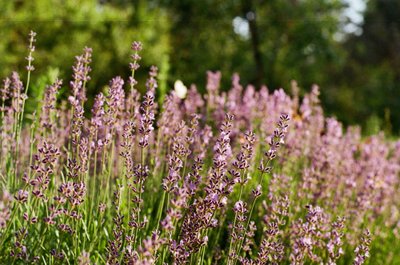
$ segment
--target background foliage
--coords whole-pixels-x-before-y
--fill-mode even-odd
[[[181,1],[167,0],[97,0],[67,1],[47,0],[30,1],[16,0],[11,1],[0,1],[0,30],[2,37],[0,44],[0,76],[5,77],[13,70],[23,70],[25,63],[19,59],[26,55],[26,35],[32,29],[38,33],[37,50],[35,54],[36,77],[33,81],[36,88],[30,92],[31,102],[28,106],[34,109],[34,98],[40,98],[42,87],[58,74],[65,80],[69,80],[74,56],[80,53],[85,45],[94,49],[92,80],[88,92],[93,95],[102,89],[115,74],[124,72],[128,75],[129,46],[133,39],[144,43],[143,64],[146,68],[155,63],[160,69],[160,86],[162,90],[170,89],[177,78],[187,84],[196,83],[200,91],[204,91],[206,70],[222,70],[224,88],[229,89],[231,72],[239,72],[244,83],[267,84],[271,90],[283,87],[290,92],[290,80],[297,80],[303,95],[314,82],[321,86],[322,102],[327,112],[336,116],[347,124],[360,123],[368,134],[383,128],[387,133],[398,133],[400,126],[400,86],[400,23],[398,19],[400,4],[397,0],[369,0],[359,34],[347,33],[342,28],[348,22],[343,12],[347,4],[340,0],[290,0],[259,1],[255,0],[206,0],[202,1],[186,0]],[[233,26],[234,20],[245,30],[239,33]]]

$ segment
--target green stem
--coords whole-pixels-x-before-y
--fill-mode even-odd
[[[230,255],[231,253],[233,241],[233,238],[231,234],[230,246],[229,244],[228,255],[228,263],[227,261],[228,265],[229,265],[231,261],[231,255]],[[232,231],[232,233],[235,228],[237,219],[237,213],[235,213],[234,222],[233,221]]]
[[[137,191],[139,192],[139,196],[138,209],[137,223],[138,227],[136,227],[135,232],[134,241],[134,245],[136,248],[136,243],[138,239],[138,232],[140,225],[141,221],[140,220],[141,206],[142,190],[143,182],[142,175],[143,177],[144,159],[145,161],[144,154],[144,148],[141,148],[141,175],[139,180],[138,183]]]
[[[12,210],[12,214],[6,225],[6,228],[3,233],[2,236],[0,243],[0,246],[4,246],[4,241],[5,243],[6,236],[11,226],[14,222],[14,220],[16,213],[19,208],[19,207],[16,206],[16,204],[15,202]]]
[[[2,104],[1,111],[0,129],[3,130],[4,130],[4,111],[5,103],[3,100]],[[3,156],[2,152],[3,148],[3,138],[1,133],[0,138],[0,161],[3,161],[2,156]]]
[[[164,190],[162,195],[161,202],[161,203],[158,209],[156,223],[156,231],[158,231],[160,222],[161,220],[163,210],[165,202],[166,196],[166,191]]]
[[[21,135],[23,119],[24,115],[24,111],[26,99],[28,95],[29,86],[30,82],[31,70],[28,70],[27,76],[27,80],[24,94],[27,96],[23,98],[22,104],[22,108],[19,113],[18,111],[17,120],[16,137],[15,166],[14,173],[15,181],[19,180],[18,179],[17,177],[18,171],[17,169],[18,165],[19,149],[20,135]],[[32,68],[31,67],[31,62],[29,59],[28,65],[28,69]],[[29,52],[29,57],[31,57],[33,52]],[[32,42],[29,44],[32,45]],[[14,187],[13,184],[12,187]]]
[[[252,204],[251,208],[246,225],[243,239],[240,242],[237,249],[237,253],[239,253],[243,246],[244,241],[246,236],[249,225],[251,220],[252,214],[254,210],[256,203],[258,197],[255,197]],[[264,172],[261,172],[260,175],[259,180],[259,184],[257,185],[262,185]],[[266,164],[266,166],[268,166],[271,160],[268,160]],[[236,264],[236,260],[235,263],[233,264]]]

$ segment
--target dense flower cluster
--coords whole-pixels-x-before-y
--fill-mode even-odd
[[[33,60],[35,34],[31,33],[28,60],[28,79],[26,83],[16,72],[5,78],[0,89],[1,102],[0,145],[0,181],[3,188],[0,198],[0,263],[93,264],[290,264],[362,264],[370,258],[374,264],[400,262],[398,256],[400,233],[400,142],[387,141],[382,134],[363,138],[358,128],[344,128],[335,118],[325,118],[318,99],[319,89],[316,85],[300,100],[297,84],[293,82],[293,97],[281,89],[270,92],[266,87],[241,86],[238,74],[233,75],[231,89],[223,93],[220,88],[221,73],[209,72],[205,95],[201,95],[193,84],[184,96],[172,91],[159,107],[157,103],[158,91],[157,68],[152,66],[142,95],[134,74],[139,68],[141,45],[138,41],[132,44],[131,75],[128,80],[116,76],[95,98],[91,107],[86,95],[86,86],[90,79],[92,49],[85,48],[82,55],[76,57],[67,102],[57,97],[64,83],[59,79],[45,88],[42,104],[38,107],[35,119],[23,114]],[[388,242],[389,246],[383,247],[381,242]]]

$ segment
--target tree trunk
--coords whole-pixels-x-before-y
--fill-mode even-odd
[[[262,58],[262,54],[260,50],[259,35],[256,20],[257,22],[257,18],[255,10],[253,6],[253,0],[243,0],[242,2],[243,12],[245,17],[249,24],[249,28],[251,36],[252,51],[256,69],[255,74],[256,74],[255,79],[255,84],[258,88],[263,84],[264,80],[264,67]]]

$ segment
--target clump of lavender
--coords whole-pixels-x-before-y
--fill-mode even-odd
[[[338,217],[336,221],[332,223],[332,229],[330,233],[330,237],[329,241],[327,245],[329,257],[328,260],[328,264],[336,264],[336,261],[344,254],[344,250],[342,249],[344,232],[343,232],[345,224],[345,219],[341,217]]]
[[[364,231],[359,244],[354,251],[356,255],[356,256],[353,263],[355,265],[359,265],[364,264],[365,260],[370,256],[369,250],[371,242],[371,235],[369,230],[367,229]]]
[[[228,114],[227,114],[220,130],[220,135],[215,146],[215,154],[213,158],[213,166],[210,173],[211,174],[205,188],[205,197],[194,201],[190,207],[182,225],[181,237],[177,248],[181,250],[175,255],[175,260],[180,263],[184,262],[190,255],[196,252],[207,243],[208,239],[207,232],[209,228],[217,227],[218,222],[214,215],[218,210],[226,204],[226,195],[230,193],[232,187],[233,181],[226,176],[227,171],[226,169],[228,156],[230,151],[230,130],[232,126],[233,116]]]
[[[0,89],[0,182],[3,188],[0,197],[0,264],[45,262],[49,264],[71,263],[78,264],[275,264],[292,263],[355,264],[389,262],[399,264],[400,212],[400,143],[387,140],[382,134],[363,138],[358,128],[344,128],[335,118],[325,118],[318,97],[320,89],[316,86],[300,100],[296,86],[292,98],[282,89],[271,92],[265,87],[243,86],[237,73],[232,77],[232,90],[221,93],[221,72],[208,72],[206,94],[202,95],[193,84],[185,97],[179,97],[172,91],[158,107],[157,67],[151,67],[144,94],[139,93],[141,86],[135,78],[141,58],[142,43],[133,42],[129,77],[124,80],[123,75],[112,78],[107,87],[94,97],[90,113],[85,113],[89,106],[85,88],[90,78],[92,49],[84,48],[83,53],[76,57],[67,102],[57,95],[65,86],[60,77],[44,88],[43,98],[31,120],[25,119],[24,110],[33,64],[35,33],[29,38],[27,80],[16,72],[5,78]]]
[[[287,132],[289,117],[287,114],[281,114],[281,115],[277,124],[277,128],[274,131],[272,137],[271,135],[268,142],[269,148],[269,150],[264,154],[266,158],[261,160],[259,168],[258,168],[261,172],[260,182],[262,181],[262,177],[264,173],[269,173],[273,167],[269,166],[269,165],[272,160],[276,157],[277,149],[284,143],[284,139]]]
[[[280,185],[279,181],[283,176],[274,175],[270,185],[269,204],[265,201],[263,203],[263,207],[265,208],[266,212],[264,219],[265,226],[259,251],[257,256],[256,261],[259,264],[270,262],[274,264],[281,262],[284,257],[285,246],[283,242],[284,232],[284,228],[287,223],[287,218],[289,214],[289,208],[290,202],[288,196],[285,194],[280,194],[274,185]],[[274,193],[270,192],[274,190]]]
[[[157,87],[157,82],[155,78],[157,75],[158,68],[153,65],[149,74],[150,76],[146,83],[147,91],[143,98],[143,102],[141,108],[141,116],[140,127],[138,131],[140,133],[141,137],[139,142],[139,146],[143,149],[149,145],[150,134],[154,131],[153,123],[155,119],[155,115],[154,111],[155,103],[154,101],[155,97],[155,90]]]
[[[246,204],[246,203],[240,200],[235,203],[233,210],[235,213],[235,218],[232,229],[231,235],[231,244],[233,244],[233,251],[230,253],[228,258],[232,258],[234,260],[238,259],[237,253],[236,252],[237,244],[245,239],[246,227],[246,222],[247,218],[246,213],[248,212]]]
[[[262,188],[263,178],[265,173],[270,173],[272,168],[269,164],[276,156],[277,149],[284,143],[284,138],[287,131],[289,118],[287,114],[281,114],[275,130],[268,143],[270,147],[268,151],[264,153],[265,158],[266,156],[266,161],[262,158],[260,162],[260,166],[257,168],[260,172],[260,176],[258,180],[258,184],[255,189],[252,190],[253,199],[252,206],[251,206],[247,223],[244,229],[244,233],[248,235],[248,230],[250,225],[250,221],[252,217],[253,212],[255,208],[257,200],[262,194]],[[244,246],[244,242],[245,238],[242,238],[234,248],[234,254],[236,250],[239,254],[242,250],[248,250]]]

